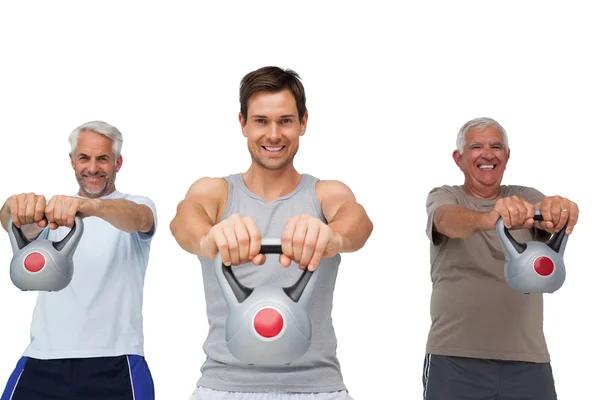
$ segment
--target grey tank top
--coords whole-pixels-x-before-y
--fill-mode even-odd
[[[313,337],[308,351],[299,359],[286,366],[276,367],[263,367],[249,366],[236,360],[229,352],[224,339],[224,328],[227,312],[227,306],[216,280],[212,260],[199,256],[202,270],[209,330],[203,348],[207,357],[201,368],[201,376],[197,385],[215,390],[239,392],[270,392],[275,391],[298,392],[323,392],[345,390],[339,362],[336,355],[337,341],[331,318],[333,294],[341,257],[337,256],[321,260],[319,280],[314,290],[309,311],[313,324]],[[249,190],[243,181],[241,173],[225,176],[229,186],[227,203],[221,221],[232,214],[253,217],[263,237],[280,237],[287,220],[292,217],[307,213],[326,222],[315,192],[316,178],[304,173],[297,188],[289,194],[269,203]],[[302,272],[294,262],[288,269],[278,263],[278,255],[267,255],[267,260],[263,266],[255,266],[250,263],[234,266],[234,273],[243,285],[253,287],[264,283],[286,286],[293,284]]]

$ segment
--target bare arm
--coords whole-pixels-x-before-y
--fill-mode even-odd
[[[373,231],[373,224],[366,212],[363,206],[359,204],[350,188],[341,182],[337,181],[318,181],[316,188],[317,195],[321,203],[322,209],[329,226],[335,234],[339,235],[341,239],[341,248],[340,253],[347,253],[356,251],[363,247]]]
[[[145,233],[151,231],[154,225],[154,217],[151,209],[147,205],[135,203],[125,199],[92,199],[90,200],[84,200],[81,210],[82,214],[86,216],[94,216],[102,219],[108,222],[120,230],[130,233],[140,232]]]
[[[475,232],[495,229],[497,218],[494,219],[489,212],[479,212],[473,211],[461,206],[448,204],[440,206],[435,210],[433,220],[433,227],[434,231],[451,238],[467,238],[473,235]]]
[[[228,184],[223,178],[211,178],[205,177],[194,182],[186,194],[185,198],[178,204],[176,214],[170,224],[170,229],[172,234],[179,245],[184,250],[195,255],[201,255],[202,251],[202,241],[210,230],[217,222],[226,202],[228,190]]]

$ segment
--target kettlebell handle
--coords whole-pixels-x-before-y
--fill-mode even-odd
[[[11,217],[8,222],[9,234],[12,244],[14,254],[15,253],[20,250],[29,245],[33,240],[28,239],[21,229],[14,224]],[[74,224],[69,233],[64,238],[59,241],[53,241],[52,244],[57,251],[61,251],[70,241],[71,237],[77,233],[78,233],[80,237],[83,230],[83,223],[82,219],[79,215],[75,215]],[[47,221],[46,215],[44,215],[42,219]],[[68,251],[72,250],[70,247]]]
[[[499,218],[497,225],[497,230],[499,234],[503,232],[505,238],[519,254],[523,253],[527,247],[526,244],[518,242],[511,234],[504,224],[502,218]],[[567,224],[558,232],[552,235],[545,244],[553,250],[558,253],[560,249],[563,244],[567,239],[566,234],[566,230]],[[533,217],[534,221],[545,221],[539,209],[536,209]]]
[[[221,262],[221,269],[224,276],[238,302],[241,303],[252,294],[254,289],[245,286],[240,282],[232,271],[232,267],[228,267]],[[295,302],[299,301],[313,274],[313,271],[305,269],[297,281],[291,286],[283,288],[283,290],[289,298]],[[263,238],[261,242],[261,246],[259,254],[283,254],[282,246],[280,239],[274,238]]]

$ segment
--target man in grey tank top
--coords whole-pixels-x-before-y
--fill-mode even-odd
[[[340,365],[336,355],[337,342],[331,318],[334,288],[342,253],[357,251],[363,247],[372,232],[372,223],[350,189],[342,182],[320,180],[310,175],[297,172],[293,164],[300,138],[306,131],[308,117],[304,89],[299,77],[294,71],[273,67],[263,67],[246,75],[241,81],[239,118],[243,135],[247,140],[252,163],[247,171],[220,178],[205,177],[194,182],[178,206],[176,215],[171,223],[171,231],[181,248],[198,256],[202,267],[209,331],[203,347],[207,357],[201,369],[201,376],[190,400],[251,399],[292,400],[347,400],[351,398],[343,380]],[[288,365],[276,367],[250,366],[237,360],[227,348],[224,330],[228,308],[215,276],[213,263],[218,252],[242,285],[252,287],[265,283],[286,287],[295,282],[303,271],[319,269],[318,282],[310,298],[309,313],[313,326],[312,341],[306,353]],[[261,240],[268,237],[281,239],[282,253],[279,258],[260,254]]]
[[[515,239],[521,242],[536,240],[546,241],[550,235],[559,231],[566,225],[566,234],[570,236],[578,219],[579,210],[575,203],[561,196],[547,197],[534,188],[515,185],[502,185],[501,181],[510,153],[506,132],[498,122],[489,118],[478,118],[468,122],[460,129],[453,157],[464,175],[464,185],[445,185],[432,189],[427,198],[427,234],[430,240],[431,276],[433,285],[431,299],[431,326],[428,338],[423,372],[424,400],[494,399],[556,400],[557,396],[543,329],[543,298],[541,294],[519,294],[507,285],[504,278],[504,254],[496,235],[495,226],[500,217]],[[541,211],[544,221],[534,223],[533,217],[536,209]]]

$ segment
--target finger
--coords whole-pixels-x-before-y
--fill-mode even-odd
[[[55,223],[54,212],[56,200],[56,197],[53,196],[48,203],[45,208],[45,216],[49,223]]]
[[[62,198],[61,211],[61,215],[62,223],[64,226],[68,226],[68,220],[70,216],[70,211],[72,203],[72,201],[71,201],[65,197]]]
[[[552,229],[553,225],[552,223],[551,202],[547,197],[540,205],[540,211],[542,215],[546,229]]]
[[[229,250],[229,244],[227,239],[223,232],[222,227],[214,227],[217,229],[212,230],[209,239],[213,241],[217,248],[217,250],[221,257],[222,263],[227,266],[231,266],[231,258]]]
[[[266,261],[266,256],[263,254],[259,254],[255,256],[251,260],[253,264],[259,266],[259,265],[263,265]]]
[[[319,265],[322,257],[332,236],[333,235],[325,233],[325,231],[321,231],[315,246],[315,250],[312,258],[309,264],[308,269],[313,272]]]
[[[282,253],[289,258],[293,258],[293,251],[292,242],[296,225],[298,221],[299,217],[291,217],[286,223],[282,232],[281,239]]]
[[[508,208],[504,203],[502,206],[498,207],[496,211],[500,214],[500,216],[502,219],[505,226],[509,229],[512,227],[509,209]]]
[[[236,239],[238,249],[237,250],[239,262],[242,263],[248,262],[250,259],[249,253],[250,241],[250,236],[244,223],[242,219],[239,222],[234,224],[233,228]]]
[[[68,210],[66,221],[67,226],[72,228],[73,227],[75,222],[74,220],[76,215],[78,211],[78,205],[76,201],[72,201],[70,206]]]
[[[36,197],[34,193],[29,193],[26,198],[25,210],[25,214],[26,224],[32,224],[37,221],[34,220],[35,212],[36,201]]]
[[[14,225],[18,228],[22,227],[21,226],[21,222],[20,224],[18,209],[19,205],[18,200],[18,196],[14,195],[9,198],[9,205],[12,221]]]
[[[569,214],[566,231],[565,232],[568,236],[572,233],[577,222],[578,221],[579,211],[577,204],[571,201],[569,209]]]
[[[239,247],[235,233],[235,224],[224,224],[222,232],[228,244],[229,253],[231,265],[240,265],[239,252]]]
[[[39,226],[45,226],[46,224],[44,220],[44,213],[46,205],[46,201],[44,197],[45,196],[38,196],[35,204],[34,215],[34,220],[36,223],[37,221]]]
[[[300,265],[300,261],[302,254],[305,239],[308,228],[308,221],[306,215],[299,218],[294,231],[292,242],[293,254],[291,258]]]
[[[292,264],[292,259],[289,257],[285,255],[281,254],[279,258],[280,264],[285,267],[287,268],[288,267]]]
[[[526,229],[530,229],[534,224],[535,222],[533,218],[535,214],[535,206],[529,202],[525,201],[524,200],[525,214],[525,220],[524,225]]]
[[[570,201],[566,199],[560,203],[560,208],[561,208],[559,216],[559,220],[555,228],[556,233],[565,227],[569,218],[570,210]]]
[[[555,199],[557,200],[552,201],[550,213],[551,213],[552,218],[551,220],[554,226],[555,231],[557,230],[561,220],[562,208],[561,202],[560,199]]]
[[[249,258],[254,259],[260,252],[261,247],[262,235],[255,221],[250,217],[245,217],[244,221],[249,237],[249,248],[248,252],[249,254]],[[262,265],[263,261],[260,265]]]
[[[300,260],[299,264],[302,269],[308,266],[313,256],[320,231],[321,222],[314,219],[308,222],[306,234],[304,239],[304,243]]]

